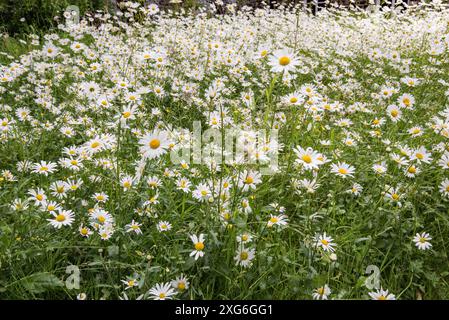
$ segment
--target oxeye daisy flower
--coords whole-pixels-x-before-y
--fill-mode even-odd
[[[411,110],[413,110],[415,100],[413,96],[409,94],[404,94],[399,97],[398,97],[397,101],[400,107]]]
[[[324,285],[324,286],[317,288],[313,290],[312,296],[314,300],[327,300],[329,295],[331,294],[331,290],[327,284]]]
[[[73,223],[74,219],[74,213],[70,210],[65,210],[59,209],[58,212],[53,212],[51,213],[53,217],[52,219],[47,219],[54,228],[58,229],[62,227],[63,226],[69,226]]]
[[[331,167],[331,172],[334,173],[339,176],[344,178],[349,177],[353,177],[354,171],[355,173],[355,168],[352,166],[343,162],[339,162],[336,164],[332,164]]]
[[[156,176],[152,176],[147,178],[147,185],[152,189],[156,189],[162,185],[162,181],[157,177]]]
[[[402,116],[402,112],[400,108],[395,105],[390,105],[389,107],[388,105],[386,112],[390,119],[394,122],[396,122],[400,120]]]
[[[28,204],[28,200],[15,199],[10,206],[11,209],[15,211],[24,211],[29,208]]]
[[[250,267],[255,256],[255,249],[247,249],[242,246],[237,251],[236,255],[234,258],[235,262],[236,260],[236,265],[239,265],[245,268]]]
[[[424,133],[424,129],[419,126],[415,126],[411,128],[408,131],[408,132],[411,136],[415,138],[416,137],[422,136]]]
[[[404,169],[404,174],[409,178],[413,178],[421,172],[421,169],[418,167],[414,165],[411,165]]]
[[[4,119],[0,119],[0,131],[5,132],[9,131],[13,126],[12,126],[15,122],[14,120],[10,120],[7,118],[2,118]]]
[[[142,224],[139,223],[133,220],[132,219],[131,223],[130,223],[125,226],[126,230],[126,232],[133,232],[137,234],[142,234],[142,232],[140,228]]]
[[[81,225],[78,230],[80,235],[85,238],[87,238],[94,233],[87,227],[83,225]]]
[[[386,173],[387,172],[387,168],[385,162],[380,163],[382,164],[374,164],[372,167],[373,171],[377,174],[382,175]]]
[[[57,164],[56,163],[41,161],[42,162],[33,164],[32,168],[32,172],[34,173],[43,174],[43,175],[48,176],[49,173],[54,173],[57,166]]]
[[[172,296],[176,295],[176,292],[172,287],[170,282],[166,283],[157,284],[148,291],[148,292],[153,300],[167,300],[172,299]]]
[[[428,152],[424,146],[422,146],[413,151],[413,152],[410,158],[411,161],[416,160],[418,164],[419,163],[423,162],[424,163],[430,163],[433,159],[431,158],[431,154]]]
[[[122,177],[120,181],[120,185],[122,186],[124,191],[128,191],[129,190],[133,187],[134,179],[132,176],[127,176],[129,175]]]
[[[294,151],[297,156],[296,163],[297,163],[303,166],[305,170],[319,169],[319,166],[323,164],[323,158],[322,154],[321,154],[309,147],[305,149],[299,146],[292,150]]]
[[[196,261],[199,257],[203,257],[204,255],[204,251],[203,251],[205,247],[204,242],[205,239],[204,234],[200,234],[198,237],[195,235],[191,235],[190,238],[194,245],[194,249],[190,254],[191,257],[195,257],[194,258]]]
[[[32,189],[28,191],[28,193],[30,196],[27,200],[34,201],[36,205],[41,205],[46,202],[47,197],[45,194],[44,190],[40,188],[35,189],[37,190]]]
[[[112,226],[110,225],[102,225],[98,230],[98,235],[99,235],[101,240],[105,241],[110,239],[112,236],[114,232],[114,230]]]
[[[252,241],[253,237],[251,234],[247,233],[242,233],[236,237],[237,242],[242,244],[249,243]]]
[[[201,202],[204,202],[209,200],[209,197],[210,199],[212,195],[211,193],[211,189],[205,184],[199,184],[195,190],[193,192],[193,197]]]
[[[300,179],[302,180],[297,180],[293,182],[296,184],[296,188],[305,189],[306,192],[310,194],[312,194],[316,192],[316,191],[320,186],[316,179],[310,180],[312,179]],[[299,192],[300,193],[302,191],[297,190],[297,192]]]
[[[91,223],[92,223],[100,225],[108,225],[113,223],[114,221],[113,217],[106,211],[102,209],[98,208],[95,208],[90,215],[90,219]]]
[[[143,156],[144,157],[150,159],[158,158],[159,157],[168,151],[171,141],[170,141],[168,132],[164,131],[154,131],[145,135],[139,140],[139,144],[141,145],[140,150]]]
[[[388,200],[401,206],[401,202],[399,201],[405,196],[400,192],[400,188],[398,187],[395,188],[390,186],[386,186],[385,196]]]
[[[100,203],[104,203],[109,199],[108,195],[102,192],[103,193],[96,193],[91,197],[95,200]]]
[[[101,151],[105,149],[106,146],[104,140],[98,137],[94,137],[96,138],[92,139],[85,143],[84,148],[85,151],[91,154],[93,154]]]
[[[180,276],[173,280],[171,282],[172,287],[180,292],[183,292],[189,288],[189,284],[190,284],[187,277],[181,274]]]
[[[127,122],[128,121],[133,120],[135,119],[136,107],[134,106],[130,107],[125,107],[121,113],[114,118],[121,120],[123,124]]]
[[[125,286],[125,290],[127,290],[134,287],[138,286],[138,279],[137,279],[133,277],[129,277],[126,279],[121,281]]]
[[[445,169],[449,169],[449,152],[445,152],[441,157],[438,162],[438,164],[441,168]]]
[[[296,106],[300,105],[304,103],[304,99],[302,95],[298,92],[294,92],[282,98],[283,103],[287,106]]]
[[[288,221],[288,217],[286,215],[282,214],[278,215],[274,215],[270,214],[270,218],[267,223],[267,227],[271,227],[275,225],[282,226],[283,226],[287,225]]]
[[[247,191],[251,189],[254,190],[258,184],[262,182],[261,178],[261,174],[258,172],[245,170],[240,176],[238,184],[239,188],[242,188],[242,191]]]
[[[177,189],[182,191],[186,193],[190,192],[190,190],[191,182],[186,178],[179,178],[176,182]]]
[[[47,43],[43,48],[42,50],[42,54],[48,57],[53,58],[57,56],[59,52],[59,48],[57,47],[52,43]]]
[[[163,232],[170,231],[172,227],[170,223],[166,221],[159,221],[157,225],[157,228],[159,232]]]
[[[376,291],[369,292],[368,294],[371,298],[373,300],[396,300],[396,298],[394,294],[390,293],[389,292],[388,290],[384,290],[381,288]]]
[[[449,197],[449,179],[446,178],[441,182],[439,190],[444,196]]]
[[[272,55],[270,56],[268,64],[271,66],[271,72],[281,72],[286,73],[295,71],[297,66],[299,65],[299,61],[291,49],[283,49],[274,51]]]
[[[52,213],[57,210],[60,209],[60,205],[54,201],[50,201],[42,203],[42,209],[47,212]]]
[[[336,246],[332,237],[326,235],[326,233],[322,233],[324,234],[319,234],[315,236],[314,240],[315,244],[316,247],[320,247],[325,251],[330,252],[334,252],[335,250],[334,246]]]
[[[355,182],[349,190],[347,190],[347,194],[348,193],[352,194],[356,196],[359,196],[363,190],[363,188],[360,184],[356,183]]]
[[[424,232],[420,234],[418,232],[413,239],[413,243],[414,241],[416,246],[419,250],[426,250],[431,248],[432,246],[432,244],[428,241],[432,240],[432,239],[428,233]]]

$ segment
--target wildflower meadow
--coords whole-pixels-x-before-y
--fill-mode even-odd
[[[406,300],[449,299],[449,18],[449,5],[444,1],[432,1],[396,10],[389,7],[328,7],[312,12],[304,10],[301,3],[253,8],[218,1],[190,12],[175,2],[172,9],[160,8],[157,4],[126,1],[114,13],[98,11],[81,16],[74,5],[61,13],[58,26],[43,33],[31,33],[19,40],[4,36],[0,41],[0,299],[139,299],[174,300],[227,299]]]

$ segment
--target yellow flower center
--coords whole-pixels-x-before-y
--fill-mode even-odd
[[[413,166],[412,166],[408,168],[408,172],[412,174],[416,173],[416,168]]]
[[[42,201],[44,197],[43,196],[42,194],[37,194],[36,197],[37,200]]]
[[[126,111],[122,113],[123,117],[125,118],[129,118],[131,116],[131,112],[127,111]]]
[[[165,293],[160,293],[159,296],[160,299],[165,299],[166,296]]]
[[[397,200],[399,199],[399,195],[395,193],[393,194],[392,195],[392,199]]]
[[[339,168],[338,171],[340,174],[346,175],[348,172],[348,170],[344,168]]]
[[[246,234],[241,237],[242,241],[247,241],[248,240],[248,236]]]
[[[276,217],[271,217],[270,220],[271,224],[272,222],[273,224],[278,222],[278,218]]]
[[[251,184],[255,181],[254,180],[251,176],[247,176],[245,180],[245,183],[247,184]]]
[[[159,148],[160,144],[160,140],[158,139],[152,139],[149,143],[149,145],[151,149],[155,149]]]
[[[104,216],[100,216],[99,215],[98,220],[100,223],[104,223],[106,219]]]
[[[86,228],[82,228],[80,231],[80,233],[84,236],[88,234],[88,229]]]
[[[397,117],[399,113],[398,110],[392,110],[391,112],[391,116],[396,117]]]
[[[178,283],[177,289],[178,287],[178,290],[182,291],[185,290],[186,286],[185,282],[181,281]]]
[[[302,158],[303,161],[309,164],[310,163],[312,162],[312,159],[310,155],[306,154],[307,155],[303,155]]]
[[[93,142],[91,145],[91,148],[95,148],[94,149],[100,146],[100,143],[96,141],[97,142]]]
[[[197,242],[195,245],[195,249],[198,251],[202,251],[204,248],[204,244],[201,242]]]
[[[266,50],[262,50],[261,52],[261,56],[264,57],[268,54],[268,51]]]
[[[290,64],[291,60],[289,57],[285,56],[284,56],[280,58],[279,59],[279,64],[282,66],[286,66]]]
[[[404,98],[403,100],[403,104],[407,106],[410,106],[411,102],[409,98]]]
[[[61,222],[65,221],[66,219],[66,217],[64,215],[60,214],[56,216],[56,221]]]
[[[422,153],[417,153],[416,155],[416,159],[417,158],[421,160],[425,157],[424,156]]]
[[[291,99],[290,97],[290,102],[294,104],[294,103],[298,102],[298,98],[294,97],[292,97]]]
[[[321,242],[324,246],[327,246],[329,243],[330,242],[325,239],[322,239]]]
[[[248,253],[244,251],[240,253],[240,260],[244,260],[243,261],[248,259]]]

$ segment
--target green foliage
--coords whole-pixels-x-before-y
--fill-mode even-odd
[[[79,7],[81,15],[91,11],[103,9],[106,4],[107,0],[28,0],[24,1],[8,0],[0,0],[0,29],[13,35],[23,33],[34,32],[37,30],[45,30],[57,25],[57,21],[53,18],[59,16],[61,20],[63,11],[68,5],[75,5]],[[24,17],[25,21],[21,21]]]

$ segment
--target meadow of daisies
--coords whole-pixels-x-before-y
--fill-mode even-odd
[[[449,10],[441,5],[398,13],[335,10],[319,12],[317,17],[295,9],[236,10],[228,6],[225,14],[214,14],[214,8],[193,14],[160,11],[156,5],[145,7],[129,1],[119,15],[98,13],[40,36],[30,35],[23,55],[2,54],[0,69],[0,299],[438,299],[449,299]],[[245,149],[243,156],[232,157],[234,149],[224,149],[231,128]],[[214,128],[220,138],[209,140],[194,132],[194,123],[201,123],[201,131]],[[172,153],[192,150],[182,161],[173,161]]]

